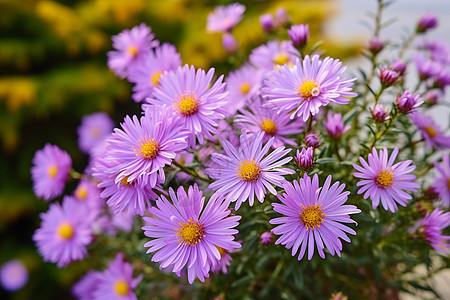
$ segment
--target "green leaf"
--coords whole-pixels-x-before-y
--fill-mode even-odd
[[[336,160],[335,158],[327,157],[325,158],[320,158],[316,160],[316,163],[319,164],[323,164],[335,162]]]

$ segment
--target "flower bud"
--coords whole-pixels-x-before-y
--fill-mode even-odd
[[[293,25],[288,31],[289,36],[294,46],[298,48],[302,48],[306,43],[309,38],[309,26],[307,25],[299,24],[297,25]]]
[[[344,126],[344,122],[342,121],[341,114],[339,113],[333,115],[331,111],[328,111],[327,118],[327,120],[323,122],[325,128],[328,134],[331,138],[337,139],[339,138],[346,132],[350,129],[350,126]]]
[[[395,71],[389,69],[383,68],[382,68],[379,76],[381,83],[386,86],[390,86],[394,84],[398,79],[399,78],[399,74]]]
[[[235,37],[230,33],[227,32],[223,34],[222,40],[224,49],[229,53],[235,53],[238,49],[238,43]]]
[[[274,236],[272,232],[265,232],[261,234],[260,238],[260,242],[265,245],[268,245],[272,243],[274,239]]]
[[[275,13],[275,17],[276,23],[280,26],[285,26],[289,24],[291,20],[291,19],[286,10],[284,7],[281,7],[277,9]]]
[[[438,20],[435,14],[431,13],[424,13],[426,14],[422,15],[417,24],[416,31],[418,33],[424,33],[430,29],[437,27],[438,23]]]
[[[401,60],[395,59],[391,64],[390,69],[391,69],[397,72],[400,76],[404,74],[406,72],[407,64]]]
[[[426,101],[431,105],[437,104],[442,97],[442,91],[438,89],[434,89],[429,91],[424,96]]]
[[[312,167],[313,163],[313,148],[311,147],[306,148],[308,149],[302,148],[302,149],[301,153],[298,149],[296,155],[295,160],[299,168],[304,171],[307,171]]]
[[[264,14],[260,16],[259,20],[264,32],[268,33],[273,32],[275,28],[274,24],[274,20],[272,15],[270,14]]]
[[[370,110],[373,118],[376,122],[383,122],[387,120],[388,116],[388,114],[382,104],[377,104],[374,108]]]
[[[413,94],[411,93],[407,90],[405,90],[403,94],[398,96],[396,100],[396,104],[399,111],[403,113],[407,113],[411,111],[424,102],[422,101],[418,101],[420,96],[419,94]]]
[[[310,133],[306,134],[304,141],[308,147],[318,148],[322,143],[319,140],[317,135],[313,132],[308,132]]]
[[[384,47],[384,42],[380,39],[376,37],[374,37],[369,40],[368,48],[370,52],[374,55],[375,55],[381,51]]]

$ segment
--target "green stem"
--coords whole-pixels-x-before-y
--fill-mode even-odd
[[[196,178],[208,183],[212,183],[214,181],[210,180],[212,179],[206,178],[200,175],[194,171],[187,168],[183,165],[179,163],[174,160],[171,162],[176,166],[182,171]]]
[[[76,179],[81,180],[83,178],[83,174],[80,173],[73,169],[71,169],[69,174],[72,179]]]

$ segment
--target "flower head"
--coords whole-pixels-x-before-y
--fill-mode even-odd
[[[412,197],[404,191],[414,191],[421,186],[413,182],[417,177],[411,173],[415,168],[414,164],[410,166],[411,160],[399,162],[394,164],[396,158],[399,150],[395,148],[390,157],[386,148],[378,153],[374,146],[372,153],[368,157],[369,165],[362,157],[358,157],[363,167],[355,164],[352,166],[360,173],[354,173],[355,177],[363,179],[357,183],[357,187],[362,187],[358,190],[358,194],[364,193],[364,199],[371,197],[373,209],[377,207],[381,201],[383,208],[392,212],[396,212],[398,208],[397,204],[405,206]]]
[[[80,126],[77,128],[78,138],[78,145],[81,151],[85,153],[89,153],[92,149],[104,141],[112,132],[114,124],[111,118],[105,113],[97,112],[82,118]]]
[[[228,252],[224,249],[220,247],[217,247],[221,256],[221,258],[217,261],[214,262],[211,267],[211,271],[217,274],[217,273],[221,272],[225,274],[229,273],[228,272],[227,268],[231,263],[232,258]]]
[[[438,20],[435,14],[431,13],[426,13],[422,15],[418,21],[417,25],[416,30],[418,33],[423,33],[429,30],[430,29],[437,27],[438,23]]]
[[[276,10],[275,14],[275,18],[277,25],[281,26],[285,26],[289,24],[291,21],[291,19],[287,11],[284,7],[280,7]]]
[[[238,150],[229,142],[225,140],[221,142],[226,154],[212,153],[212,160],[217,164],[217,168],[207,168],[208,175],[217,181],[210,184],[209,188],[216,190],[218,194],[223,195],[230,201],[237,201],[234,209],[238,210],[242,203],[249,199],[249,205],[253,207],[255,195],[261,203],[263,203],[267,189],[273,194],[278,194],[272,185],[281,186],[285,180],[283,175],[295,173],[290,169],[280,167],[290,161],[292,157],[283,158],[291,149],[284,149],[284,146],[279,147],[266,156],[274,141],[273,137],[263,146],[264,131],[254,135],[251,140],[244,130],[240,138],[241,145]]]
[[[425,80],[431,77],[440,72],[442,68],[440,64],[431,60],[424,58],[426,57],[422,54],[418,54],[413,57],[413,60],[415,64],[419,74],[419,78],[422,80]]]
[[[357,223],[350,218],[350,214],[360,213],[360,211],[355,205],[344,205],[347,199],[349,192],[343,192],[345,184],[340,185],[338,181],[331,185],[331,176],[328,176],[323,187],[319,188],[319,182],[317,173],[312,179],[306,174],[298,182],[294,180],[293,183],[285,182],[283,186],[285,193],[277,196],[282,203],[273,203],[272,205],[275,211],[283,215],[282,217],[271,219],[269,223],[279,225],[272,230],[273,233],[280,236],[275,243],[285,245],[287,249],[292,248],[292,256],[296,255],[299,248],[301,249],[297,260],[302,259],[308,247],[308,260],[311,260],[316,246],[320,257],[325,258],[324,247],[327,248],[331,255],[337,254],[340,258],[342,247],[341,239],[351,242],[346,233],[356,235],[355,231],[349,227],[340,223]]]
[[[265,232],[261,234],[260,238],[260,242],[265,245],[268,245],[272,243],[274,239],[274,235],[273,233],[269,231],[270,232]]]
[[[169,268],[180,277],[182,269],[187,268],[188,282],[192,283],[197,276],[203,283],[205,277],[209,277],[210,268],[222,258],[218,247],[230,252],[242,246],[233,239],[238,230],[232,228],[237,226],[241,216],[229,216],[231,212],[228,208],[229,203],[217,194],[212,196],[204,208],[205,199],[198,187],[190,185],[187,194],[183,187],[179,187],[176,194],[171,187],[169,193],[172,204],[162,195],[157,202],[157,207],[150,208],[151,218],[144,217],[145,225],[142,229],[146,236],[153,239],[144,245],[149,248],[147,253],[156,252],[152,257],[152,261],[161,263],[160,268]]]
[[[0,285],[6,290],[11,292],[19,290],[27,283],[28,279],[28,272],[26,268],[22,262],[18,260],[11,260],[6,262],[1,266],[0,271]]]
[[[421,220],[418,221],[419,231],[421,228],[425,239],[432,247],[438,251],[446,254],[450,254],[450,236],[443,235],[442,230],[443,230],[450,225],[450,212],[444,212],[436,208],[431,214],[429,213]]]
[[[374,108],[370,110],[372,117],[376,122],[383,122],[387,120],[389,116],[388,111],[387,113],[385,106],[379,103]]]
[[[406,72],[407,64],[404,62],[398,59],[396,59],[391,63],[390,68],[391,69],[397,72],[400,76],[404,74]]]
[[[293,25],[288,31],[289,36],[294,46],[298,48],[302,48],[307,42],[309,38],[309,25],[299,24],[297,25]]]
[[[377,37],[374,37],[369,40],[368,47],[369,51],[374,55],[375,55],[380,52],[384,48],[385,44],[384,43],[381,39]]]
[[[322,145],[322,142],[320,142],[318,135],[314,132],[311,131],[305,135],[304,141],[307,146],[308,147],[317,148]]]
[[[222,37],[222,44],[224,49],[229,53],[235,53],[239,49],[239,45],[237,40],[232,34],[227,32],[228,33],[224,33]]]
[[[390,86],[394,84],[399,79],[399,75],[396,71],[385,68],[382,68],[380,71],[379,77],[381,82],[384,86]]]
[[[100,272],[92,270],[90,270],[77,282],[74,285],[71,290],[73,295],[80,300],[90,300],[95,299],[95,293],[98,288],[100,276]]]
[[[207,32],[227,32],[231,31],[242,18],[245,11],[245,6],[238,3],[234,3],[226,6],[219,6],[215,8],[214,12],[210,13],[207,18]]]
[[[299,168],[304,171],[308,171],[312,166],[313,164],[313,147],[308,147],[307,149],[303,148],[302,147],[301,153],[298,149],[296,155],[295,160]]]
[[[446,136],[432,118],[417,111],[415,112],[409,115],[409,116],[416,126],[417,126],[426,142],[428,148],[434,147],[437,151],[441,149],[441,147],[450,148],[450,136]]]
[[[323,122],[325,128],[329,136],[334,139],[338,139],[346,132],[350,129],[350,126],[345,126],[340,113],[337,113],[333,115],[331,111],[328,111],[327,118],[327,120]]]
[[[37,197],[41,197],[45,200],[50,200],[62,194],[64,190],[65,184],[69,177],[69,173],[72,166],[72,162],[71,158],[67,152],[54,145],[46,144],[43,149],[36,151],[35,155],[32,162],[31,174],[33,183],[33,190]]]
[[[312,114],[312,116],[318,114],[320,106],[326,106],[329,102],[340,104],[347,104],[350,100],[344,97],[355,97],[356,93],[351,92],[352,83],[356,78],[350,79],[341,77],[346,68],[341,66],[342,64],[339,60],[328,57],[321,61],[318,55],[313,56],[312,59],[307,55],[303,61],[297,60],[296,64],[292,67],[286,66],[280,66],[277,72],[272,72],[272,78],[265,81],[266,86],[262,90],[265,97],[281,111],[283,110],[292,111],[291,118],[295,116],[301,118],[306,122]]]
[[[407,113],[412,111],[423,103],[423,101],[419,99],[420,95],[418,94],[413,94],[411,93],[407,90],[405,90],[403,94],[398,96],[396,100],[396,105],[400,112]]]
[[[272,14],[268,13],[260,16],[259,19],[261,25],[264,31],[264,32],[269,33],[275,30],[275,22]]]
[[[86,178],[81,179],[73,193],[73,197],[81,204],[86,205],[90,209],[99,210],[103,207],[104,203],[103,199],[101,199],[100,195],[100,191],[96,184],[88,179]]]
[[[300,55],[296,48],[293,46],[291,41],[270,41],[266,44],[253,49],[253,50],[249,57],[249,62],[257,68],[265,72],[275,70],[282,66],[286,64],[293,65],[297,59]]]
[[[444,207],[449,208],[450,206],[450,160],[449,155],[444,155],[442,159],[442,165],[440,165],[436,162],[433,163],[435,167],[439,173],[437,177],[436,177],[432,186],[434,191],[438,193]]]

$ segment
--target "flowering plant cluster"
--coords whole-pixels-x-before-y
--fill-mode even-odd
[[[214,68],[204,70],[184,63],[174,44],[160,42],[147,24],[141,24],[112,37],[114,51],[108,52],[108,66],[118,76],[133,84],[132,98],[136,103],[135,115],[126,115],[117,127],[107,114],[100,112],[84,117],[78,129],[79,149],[90,157],[88,165],[81,174],[73,169],[70,155],[55,145],[48,144],[36,152],[31,172],[35,194],[48,202],[62,195],[62,200],[51,203],[47,212],[41,214],[42,223],[32,237],[44,260],[63,268],[82,260],[92,260],[92,269],[73,286],[72,293],[80,299],[128,299],[162,297],[176,298],[197,293],[206,298],[242,298],[253,295],[263,298],[321,298],[345,299],[346,295],[363,298],[397,298],[399,290],[414,292],[416,287],[433,291],[426,281],[403,277],[421,262],[428,266],[427,276],[449,266],[450,236],[445,233],[450,222],[450,163],[448,152],[450,137],[430,116],[434,107],[440,105],[450,82],[450,45],[424,38],[426,32],[438,24],[433,14],[426,14],[418,22],[414,31],[404,44],[392,46],[380,37],[381,16],[385,3],[380,0],[375,22],[375,33],[364,54],[370,63],[357,74],[350,72],[339,59],[330,57],[309,43],[310,36],[308,24],[292,24],[286,10],[260,17],[261,26],[267,34],[290,37],[284,40],[273,39],[253,49],[247,59],[225,74],[218,74]],[[207,31],[223,33],[223,46],[230,56],[238,55],[239,46],[232,32],[244,16],[245,7],[238,3],[218,7],[207,17]],[[78,179],[77,188],[67,193],[66,182]],[[395,53],[395,60],[385,60],[382,55],[387,51]],[[106,258],[109,264],[95,264],[94,257]],[[409,77],[418,83],[409,87]],[[405,56],[407,49],[413,53],[411,57]]]

